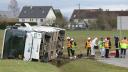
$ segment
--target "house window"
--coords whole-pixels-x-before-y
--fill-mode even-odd
[[[43,22],[43,19],[40,19],[40,22]]]
[[[34,20],[32,19],[31,19],[32,21]]]
[[[25,22],[25,19],[22,19],[22,22]]]
[[[74,28],[74,25],[71,26]]]
[[[81,28],[84,26],[81,24],[78,26]]]
[[[33,21],[32,17],[31,19],[30,17],[30,21]]]

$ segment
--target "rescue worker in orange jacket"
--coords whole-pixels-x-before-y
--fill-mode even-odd
[[[71,41],[70,37],[67,37],[67,49],[68,55],[70,58],[71,50]]]
[[[105,40],[104,46],[105,48],[105,58],[109,58],[109,51],[111,47],[111,44],[110,37],[107,37]]]
[[[85,43],[85,47],[87,50],[87,56],[90,56],[91,54],[91,38],[89,36],[88,39]]]

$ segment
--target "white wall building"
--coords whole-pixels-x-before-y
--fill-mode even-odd
[[[117,30],[128,30],[128,16],[117,16]]]
[[[56,18],[54,11],[52,7],[53,6],[24,6],[19,16],[19,22],[36,22],[38,26],[39,25],[51,25],[55,22]]]

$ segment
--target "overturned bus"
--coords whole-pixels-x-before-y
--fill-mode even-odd
[[[56,58],[57,54],[57,52],[62,52],[64,43],[65,31],[64,29],[54,27],[40,26],[31,26],[27,23],[25,23],[25,26],[15,27],[11,27],[6,29],[5,32],[4,36],[3,45],[2,51],[1,58],[6,59],[11,58],[15,59],[18,58],[22,59],[26,61],[37,60],[41,61],[45,60],[48,61]]]

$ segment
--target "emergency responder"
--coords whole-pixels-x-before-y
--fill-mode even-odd
[[[128,41],[126,37],[124,37],[122,41],[121,39],[120,45],[121,51],[120,57],[122,58],[125,58],[126,52],[127,47],[128,49]]]
[[[116,53],[115,58],[119,58],[119,38],[120,37],[116,36],[113,38],[115,39],[115,43]]]
[[[85,43],[85,47],[87,50],[87,56],[90,56],[91,54],[91,38],[89,36],[88,39]]]
[[[96,37],[92,40],[91,45],[91,57],[94,58],[95,56],[95,47],[97,46],[97,42],[98,38]]]
[[[75,53],[75,51],[77,47],[77,45],[73,38],[71,40],[71,49],[72,57],[75,58],[76,58]]]
[[[103,58],[105,56],[105,52],[104,43],[103,37],[102,36],[98,42],[98,46],[100,50],[101,57]]]
[[[70,58],[71,50],[71,41],[70,37],[67,37],[67,49],[68,55]]]
[[[109,58],[109,51],[111,47],[111,44],[110,37],[107,37],[105,40],[104,46],[105,48],[105,58]]]

